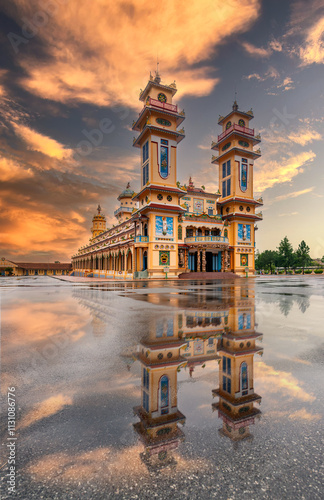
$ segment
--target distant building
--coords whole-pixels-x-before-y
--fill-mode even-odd
[[[47,275],[49,276],[58,275],[68,275],[72,270],[72,263],[35,263],[15,262],[7,260],[4,257],[0,259],[0,276],[7,276],[11,275],[18,276],[43,276]]]
[[[252,110],[245,112],[239,110],[236,100],[227,116],[219,118],[218,124],[222,126],[222,131],[211,147],[218,155],[212,157],[212,163],[219,165],[219,190],[216,194],[206,192],[204,186],[195,187],[190,177],[188,185],[181,186],[177,179],[177,146],[185,136],[184,128],[178,129],[186,115],[171,101],[177,91],[175,83],[168,85],[162,83],[158,72],[154,79],[151,75],[144,90],[140,92],[139,98],[143,103],[143,108],[133,126],[133,130],[139,133],[132,143],[141,150],[141,188],[138,194],[132,191],[129,184],[119,196],[120,206],[115,212],[117,225],[106,229],[106,219],[98,205],[98,213],[93,217],[92,236],[88,244],[80,248],[72,258],[74,275],[81,276],[124,278],[157,278],[176,277],[183,272],[203,272],[232,271],[240,275],[255,274],[255,223],[262,219],[262,213],[256,213],[256,208],[263,204],[262,199],[255,200],[253,194],[253,177],[254,161],[261,156],[261,151],[253,149],[261,140],[260,136],[254,134],[254,129],[249,128],[253,115]]]

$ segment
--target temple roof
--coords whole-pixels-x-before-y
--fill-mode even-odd
[[[118,197],[117,199],[119,200],[123,198],[132,198],[135,192],[130,188],[130,183],[128,182],[126,187]]]

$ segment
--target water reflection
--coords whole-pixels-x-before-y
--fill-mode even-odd
[[[263,354],[263,349],[256,344],[256,340],[262,338],[262,334],[255,332],[255,306],[254,289],[250,286],[243,287],[234,285],[200,291],[195,302],[191,296],[177,294],[169,299],[177,309],[172,315],[160,315],[152,324],[149,332],[141,341],[138,347],[137,358],[141,365],[141,405],[134,407],[134,412],[140,421],[134,424],[134,429],[145,448],[140,457],[149,469],[155,470],[176,464],[174,452],[185,439],[185,435],[179,424],[184,425],[186,418],[178,407],[178,374],[183,368],[191,379],[197,366],[204,368],[211,361],[218,361],[218,371],[214,378],[219,380],[219,387],[211,391],[213,397],[218,397],[219,401],[211,405],[213,411],[218,410],[218,418],[223,422],[219,433],[235,441],[251,438],[250,426],[255,423],[255,417],[259,417],[262,412],[254,405],[261,402],[261,397],[254,392],[254,354]],[[156,304],[165,304],[169,297],[151,294],[150,300]],[[178,310],[185,305],[188,309]]]

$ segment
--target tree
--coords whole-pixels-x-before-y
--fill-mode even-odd
[[[12,276],[13,274],[13,268],[11,267],[6,267],[5,270],[6,273],[7,271],[8,275],[8,276]]]
[[[304,273],[304,268],[311,263],[312,260],[309,254],[310,250],[310,249],[303,239],[298,247],[297,251],[296,252],[296,256],[298,265],[303,268],[303,275]]]
[[[286,235],[282,241],[281,239],[281,241],[278,248],[278,256],[279,254],[278,264],[280,267],[284,267],[285,271],[286,272],[290,267],[293,263],[294,259],[294,255],[293,248]]]
[[[255,265],[256,269],[259,270],[264,270],[272,272],[270,273],[272,274],[278,261],[278,252],[273,250],[265,250],[264,252],[256,254]]]

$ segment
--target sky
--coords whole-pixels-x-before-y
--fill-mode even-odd
[[[90,237],[91,221],[99,202],[110,226],[116,222],[112,213],[119,206],[116,198],[129,181],[136,192],[140,187],[140,165],[139,150],[132,147],[133,135],[131,126],[142,106],[138,99],[140,89],[145,87],[150,71],[154,72],[158,58],[162,81],[168,84],[176,80],[178,91],[173,100],[186,112],[185,128],[186,137],[178,147],[178,179],[184,184],[191,175],[196,186],[204,185],[207,191],[214,192],[218,189],[218,167],[211,164],[211,143],[221,131],[217,124],[219,115],[225,115],[231,110],[236,90],[239,107],[243,112],[252,108],[255,118],[250,124],[261,137],[262,157],[255,162],[254,179],[255,197],[264,196],[263,221],[258,224],[257,249],[275,249],[286,234],[296,249],[302,239],[310,246],[312,258],[324,256],[324,185],[323,156],[324,8],[322,0],[299,1],[255,0],[197,0],[185,1],[109,0],[0,0],[0,256],[15,261],[67,261]]]

